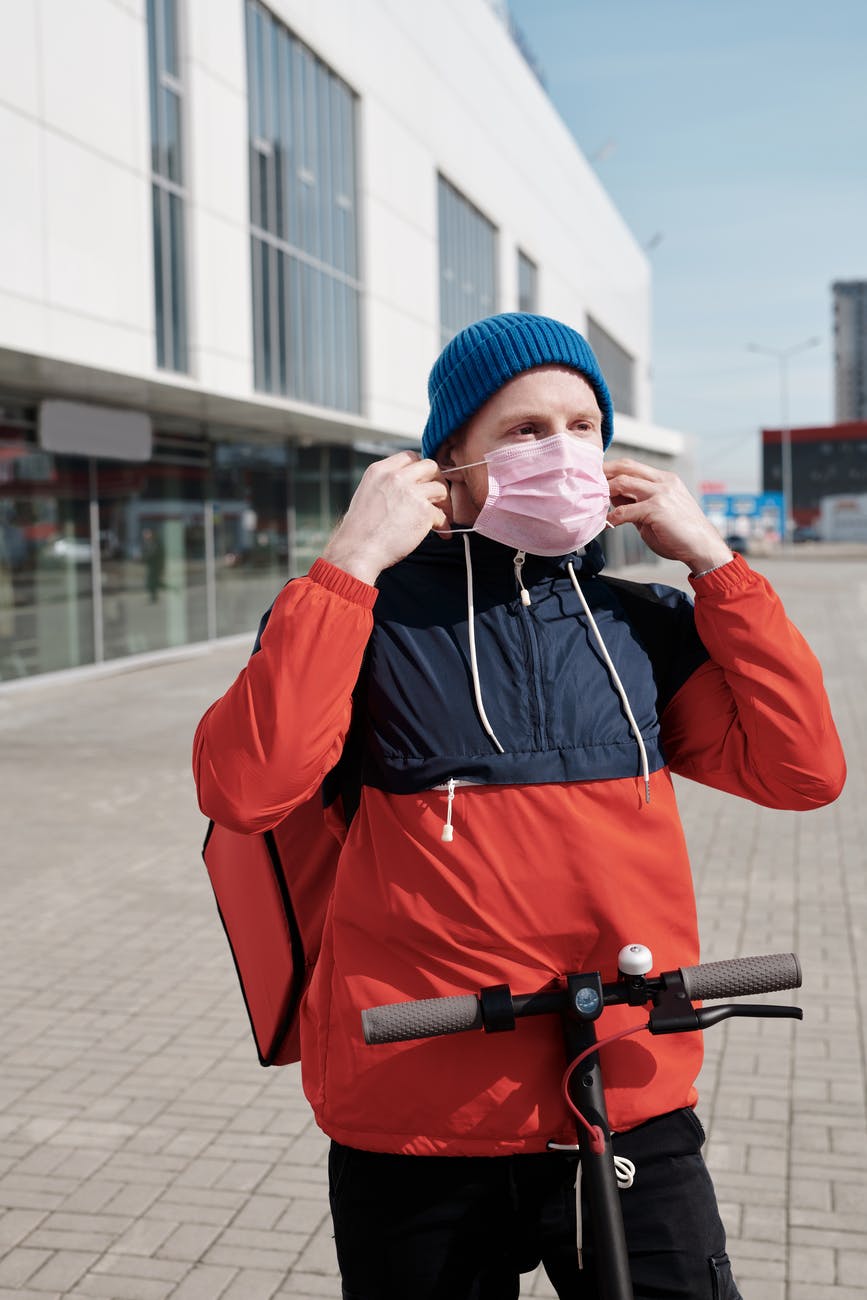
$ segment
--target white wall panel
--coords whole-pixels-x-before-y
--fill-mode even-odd
[[[42,70],[39,58],[39,3],[35,0],[23,5],[16,0],[3,0],[3,7],[0,11],[0,103],[14,107],[34,117],[38,116],[40,109],[40,93]]]
[[[376,411],[377,426],[387,432],[400,435],[407,447],[417,446],[427,415],[426,387],[431,361],[437,350],[435,333],[432,326],[411,318],[376,298],[368,306],[370,361],[368,372],[370,387],[367,395],[370,411]]]
[[[230,88],[246,98],[246,72],[244,10],[242,0],[187,0],[183,35],[187,56],[221,79]]]
[[[435,274],[425,275],[427,268],[433,270],[435,247],[431,238],[384,205],[371,203],[367,213],[368,229],[367,254],[365,273],[371,284],[376,286],[375,297],[414,318],[430,322],[437,314],[437,279]],[[411,286],[411,297],[406,293]]]
[[[88,316],[79,311],[73,311],[54,306],[45,308],[45,349],[52,358],[129,374],[141,374],[154,370],[154,349],[153,334],[120,321]],[[94,398],[100,396],[91,379],[88,389],[89,395]]]
[[[44,134],[47,292],[50,302],[84,317],[120,322],[140,331],[152,331],[151,197],[149,180],[49,131]],[[87,355],[82,346],[80,359],[112,365],[115,358],[109,353]]]
[[[16,294],[9,294],[0,289],[0,348],[14,349],[16,352],[42,354],[46,351],[47,330],[46,325],[46,309],[43,303],[34,299],[24,298]]]
[[[191,201],[249,230],[248,160],[248,136],[246,99],[216,78],[211,72],[195,63],[187,65],[187,137],[185,185]]]
[[[190,214],[190,243],[196,248],[196,317],[193,344],[195,373],[200,383],[222,392],[232,390],[248,395],[252,388],[252,331],[250,293],[250,236],[245,230],[202,209],[194,208]]]
[[[109,0],[40,0],[43,113],[46,125],[92,149],[140,172],[149,167],[147,155],[139,152],[147,137],[142,128],[148,117],[146,32],[143,23]]]
[[[0,105],[0,174],[4,193],[0,261],[0,288],[33,299],[42,299],[45,291],[43,268],[43,205],[41,167],[41,131],[36,123]]]
[[[410,122],[392,112],[378,97],[364,97],[359,106],[361,173],[359,183],[362,198],[367,201],[373,200],[385,205],[432,239],[436,239],[436,159],[419,139]]]

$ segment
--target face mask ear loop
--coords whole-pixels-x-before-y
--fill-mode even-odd
[[[578,596],[610,675],[613,684],[620,698],[639,750],[645,787],[646,804],[650,804],[650,788],[649,769],[646,748],[622,683],[608,652],[576,576],[571,561],[566,566],[574,588]]]
[[[467,528],[458,528],[452,527],[448,530],[442,529],[432,529],[431,531],[440,535],[444,535],[447,533],[452,536],[459,534],[468,534],[474,531],[473,527]],[[441,474],[447,475],[458,470],[486,464],[485,460],[477,462],[473,462],[468,465],[456,466],[445,468],[440,467]]]
[[[483,703],[477,661],[474,626],[473,579],[469,537],[464,534],[464,541],[467,584],[467,603],[468,625],[471,671],[477,712],[483,728],[501,754],[505,752],[497,738],[486,715]]]

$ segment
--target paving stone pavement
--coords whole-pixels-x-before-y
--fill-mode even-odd
[[[93,1300],[307,1300],[339,1296],[326,1196],[326,1141],[312,1123],[295,1068],[265,1071],[257,1065],[233,969],[197,852],[203,829],[188,770],[194,722],[242,664],[248,642],[234,641],[202,653],[104,675],[39,683],[0,693],[0,759],[5,812],[0,868],[3,975],[0,1000],[0,1300]],[[709,1133],[707,1152],[729,1229],[730,1251],[745,1300],[853,1300],[864,1297],[867,1274],[864,1010],[867,810],[863,789],[867,743],[867,559],[799,555],[760,562],[821,658],[851,767],[848,787],[835,806],[807,815],[769,812],[681,781],[678,788],[696,875],[705,959],[794,948],[804,967],[804,1023],[735,1020],[708,1032],[700,1112]],[[544,1276],[525,1276],[522,1296],[553,1296]]]

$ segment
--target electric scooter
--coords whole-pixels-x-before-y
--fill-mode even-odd
[[[629,944],[618,953],[619,979],[604,984],[599,972],[568,973],[557,988],[513,996],[507,983],[486,988],[477,993],[398,1003],[366,1009],[361,1014],[365,1042],[372,1045],[483,1030],[488,1033],[512,1031],[519,1017],[555,1014],[562,1018],[567,1067],[563,1077],[564,1096],[576,1118],[581,1172],[587,1188],[600,1266],[598,1283],[601,1300],[634,1300],[598,1048],[607,1042],[644,1030],[657,1034],[699,1031],[734,1016],[804,1018],[801,1008],[786,1005],[729,1003],[696,1007],[694,1001],[750,996],[801,987],[801,968],[794,953],[732,959],[685,967],[652,976],[653,956],[643,944]],[[595,1023],[607,1006],[651,1007],[648,1019],[608,1037],[598,1038]]]

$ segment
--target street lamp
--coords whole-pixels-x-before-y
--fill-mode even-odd
[[[792,470],[791,437],[788,408],[788,362],[791,357],[820,344],[822,339],[813,337],[784,349],[774,349],[751,343],[746,345],[748,350],[775,358],[779,362],[781,407],[781,459],[784,526],[784,540],[791,543],[794,520],[794,504]]]

